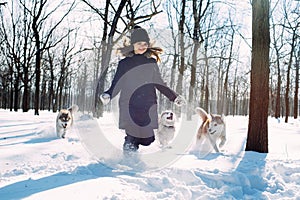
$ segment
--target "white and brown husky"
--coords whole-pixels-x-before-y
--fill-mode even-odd
[[[202,123],[199,129],[198,128],[197,139],[195,140],[199,141],[203,137],[207,137],[216,152],[219,152],[219,147],[221,147],[225,144],[226,140],[226,125],[224,119],[224,115],[220,116],[220,115],[207,114],[207,112],[201,108],[197,107],[196,110],[202,120]],[[218,143],[219,139],[220,141],[219,146]]]
[[[56,132],[58,137],[61,138],[65,138],[66,133],[68,129],[72,126],[74,118],[74,112],[75,114],[78,110],[78,106],[76,105],[74,105],[67,109],[61,109],[57,116],[56,123]]]

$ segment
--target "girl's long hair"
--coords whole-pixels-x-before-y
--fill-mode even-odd
[[[150,43],[147,49],[147,50],[144,54],[146,57],[151,58],[149,57],[155,58],[157,62],[158,62],[162,61],[160,59],[159,53],[160,55],[163,51],[163,49],[159,47],[153,47],[153,44]],[[123,45],[123,47],[117,48],[117,51],[123,56],[128,57],[132,57],[134,54],[134,49],[133,44],[131,44],[126,40],[124,40]]]

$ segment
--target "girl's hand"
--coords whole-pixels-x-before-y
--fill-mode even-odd
[[[176,99],[175,98],[174,102],[177,106],[181,106],[186,104],[186,101],[183,96],[179,95],[178,95]]]
[[[100,95],[100,98],[103,104],[103,105],[107,105],[110,101],[110,99],[111,99],[109,94],[105,93],[104,93]]]

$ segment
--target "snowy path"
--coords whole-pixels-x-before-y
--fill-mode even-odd
[[[211,153],[204,157],[187,151],[183,152],[177,160],[157,170],[135,171],[117,170],[110,166],[106,166],[98,162],[98,157],[88,148],[86,139],[93,143],[93,139],[88,135],[93,133],[89,129],[94,126],[88,123],[98,124],[101,130],[105,133],[105,137],[118,153],[124,140],[122,134],[116,127],[110,114],[94,122],[85,116],[77,116],[76,125],[64,140],[56,138],[54,124],[56,113],[41,112],[39,116],[34,116],[32,111],[28,113],[17,113],[0,110],[0,200],[18,199],[124,199],[213,199],[300,199],[300,124],[299,120],[292,120],[289,124],[279,123],[273,119],[269,119],[269,154],[261,154],[253,152],[243,152],[247,133],[247,117],[226,117],[227,125],[228,141],[221,153]],[[152,154],[159,150],[157,142],[149,147],[140,149],[141,156]],[[107,142],[99,142],[99,148],[95,147],[101,154],[107,146]],[[176,150],[177,143],[169,153]],[[108,163],[112,165],[117,164],[118,156],[115,163]],[[185,122],[181,122],[181,126],[185,126]]]

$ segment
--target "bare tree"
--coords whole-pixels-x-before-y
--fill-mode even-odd
[[[32,22],[31,27],[33,32],[33,36],[35,40],[35,98],[34,105],[35,115],[39,115],[40,101],[40,90],[41,68],[41,64],[42,54],[45,49],[55,46],[67,36],[63,35],[58,41],[50,45],[48,43],[54,32],[57,28],[63,21],[66,17],[73,9],[75,5],[75,1],[70,5],[69,9],[66,10],[64,15],[53,25],[49,27],[48,31],[45,31],[47,35],[42,35],[43,32],[42,29],[49,26],[46,21],[56,11],[63,5],[63,1],[53,9],[47,12],[47,6],[48,0],[40,0],[42,1],[32,0],[31,6],[28,6],[24,0],[20,0],[20,2],[28,12],[32,18]]]
[[[269,0],[252,0],[252,50],[251,73],[250,105],[248,132],[247,142],[246,147],[246,151],[255,151],[263,153],[268,153],[268,126],[267,122],[268,116],[269,90],[269,46],[270,42],[269,23]]]
[[[290,90],[290,81],[291,67],[292,67],[295,50],[297,43],[297,39],[298,35],[297,33],[300,28],[300,20],[299,22],[300,16],[298,15],[296,15],[297,17],[290,19],[290,15],[289,15],[287,10],[287,6],[284,2],[284,10],[283,8],[284,14],[284,18],[285,18],[287,22],[286,24],[282,24],[288,32],[290,32],[291,37],[291,41],[289,42],[290,46],[290,50],[289,54],[287,74],[286,82],[285,101],[285,107],[286,111],[285,116],[285,120],[286,124],[288,122],[288,118],[290,115],[290,104],[289,100]]]
[[[300,63],[299,65],[300,59],[300,46],[299,48],[300,43],[299,41],[298,47],[298,51],[295,57],[296,62],[295,65],[295,85],[294,102],[294,110],[293,115],[294,113],[294,119],[297,119],[298,117],[298,101],[299,97],[298,99],[299,81],[299,73]]]
[[[23,112],[28,112],[30,108],[30,94],[31,92],[30,87],[30,83],[34,76],[30,74],[30,73],[32,66],[32,59],[34,56],[34,51],[32,43],[33,43],[31,35],[32,33],[30,28],[31,24],[30,18],[27,14],[27,11],[25,7],[23,7],[23,26],[22,24],[23,30],[23,36],[24,40],[23,51],[23,60],[22,64],[23,72],[23,79],[22,77],[23,85],[23,93],[22,108]]]
[[[177,82],[176,90],[178,93],[182,93],[182,88],[183,82],[182,84],[184,72],[186,67],[185,64],[185,50],[184,33],[185,15],[186,4],[186,0],[182,0],[180,15],[180,19],[178,27],[179,33],[179,43],[180,55],[179,74]]]
[[[224,85],[223,96],[222,103],[223,101],[223,108],[222,113],[228,114],[228,102],[227,102],[229,97],[228,94],[228,88],[229,70],[232,64],[233,60],[233,49],[234,41],[235,31],[232,20],[230,18],[231,26],[231,30],[229,35],[230,39],[230,46],[229,50],[228,61],[226,66],[225,75]]]
[[[191,120],[191,114],[193,113],[191,110],[194,106],[194,96],[196,80],[196,70],[198,62],[198,51],[200,47],[200,46],[204,41],[202,34],[203,34],[203,31],[200,23],[202,19],[205,15],[208,8],[210,4],[210,1],[205,1],[205,2],[202,0],[199,2],[195,0],[193,0],[193,6],[192,4],[193,10],[193,17],[194,21],[193,36],[192,35],[193,43],[192,61],[191,70],[191,74],[189,90],[188,102],[189,102],[188,106],[190,110],[191,111],[187,112],[188,114],[186,119]]]
[[[104,88],[104,77],[106,76],[111,56],[112,50],[114,43],[113,38],[117,30],[117,24],[119,19],[120,19],[122,11],[125,6],[127,2],[127,0],[121,0],[113,20],[112,23],[110,31],[108,35],[107,36],[105,31],[104,31],[102,39],[102,52],[101,71],[101,75],[99,78],[96,89],[95,98],[95,110],[94,114],[98,117],[102,116],[102,106],[98,107],[97,104],[101,104],[98,98],[100,93],[103,92]],[[110,2],[111,1],[107,1],[107,7]],[[107,30],[107,25],[103,25],[106,27],[105,29]],[[108,42],[106,44],[106,37]],[[106,7],[106,10],[107,12],[107,8]],[[104,52],[105,49],[105,54]]]
[[[283,47],[283,35],[284,29],[282,26],[278,26],[275,24],[274,17],[275,16],[271,15],[272,22],[272,26],[273,34],[272,33],[273,39],[273,49],[275,52],[276,59],[275,64],[277,71],[277,84],[276,88],[275,113],[275,118],[279,118],[280,117],[281,99],[281,86],[282,82],[281,69],[281,62],[280,62],[283,56],[281,53],[281,51]],[[281,27],[283,28],[279,31],[277,29],[277,27]],[[280,32],[277,36],[276,34],[277,32]]]
[[[34,8],[32,12],[31,10],[31,14],[33,18],[32,23],[32,27],[33,33],[35,40],[36,53],[35,54],[35,77],[36,75],[35,84],[35,115],[39,115],[39,108],[40,88],[40,84],[41,64],[41,51],[42,51],[41,47],[41,43],[39,31],[39,24],[38,20],[42,17],[43,6],[44,7],[47,1],[48,0],[43,1],[37,2],[34,6]]]
[[[173,27],[177,26],[176,24],[176,20],[175,21],[174,19],[173,12],[174,8],[177,8],[177,4],[174,3],[176,2],[171,1],[167,1],[165,5],[166,6],[166,10],[168,17],[168,21],[171,32],[172,43],[170,49],[171,52],[169,56],[170,56],[172,61],[171,68],[170,82],[169,86],[174,89],[175,87],[176,77],[175,77],[177,70],[178,59],[179,55],[178,50],[178,42],[177,38],[178,36],[177,31],[174,30],[177,29]],[[171,105],[170,106],[170,101],[167,101],[168,105],[169,104],[167,109],[170,109]],[[175,15],[175,19],[176,19],[177,16],[178,15]]]
[[[294,29],[293,33],[291,47],[289,58],[288,65],[286,81],[285,101],[285,123],[289,122],[288,121],[288,117],[290,116],[290,104],[289,100],[290,90],[290,78],[292,62],[296,39],[296,33]]]
[[[114,37],[118,34],[122,36],[131,28],[135,25],[149,20],[155,15],[161,12],[158,8],[160,4],[159,2],[153,0],[143,1],[142,0],[134,2],[134,4],[129,0],[121,0],[118,5],[118,8],[116,9],[111,1],[107,0],[105,5],[104,14],[95,6],[87,0],[82,0],[85,4],[91,8],[103,21],[103,32],[101,42],[101,61],[100,72],[98,75],[98,68],[96,74],[98,78],[96,82],[95,103],[93,112],[94,116],[98,117],[102,116],[103,109],[101,101],[99,101],[99,95],[104,89],[104,84],[106,75],[108,70],[112,52],[113,47],[116,42],[120,40],[121,37],[116,38]],[[117,29],[118,24],[120,19],[124,25],[123,30]],[[111,8],[113,14],[111,22],[109,19],[109,14],[111,11],[108,9]],[[150,13],[146,13],[141,12],[141,10],[144,10],[147,12],[150,10]],[[143,8],[146,4],[149,9]],[[121,14],[125,11],[124,15]]]
[[[73,69],[70,67],[75,63],[74,58],[77,53],[74,50],[76,44],[76,40],[71,42],[70,35],[67,40],[58,47],[50,49],[46,49],[48,55],[43,57],[47,62],[47,67],[44,74],[43,80],[46,80],[48,84],[47,93],[47,100],[40,99],[47,107],[50,112],[51,108],[53,112],[56,112],[57,110],[70,105],[73,102],[68,98],[64,98],[64,96],[70,96],[70,91],[66,91],[65,89],[70,87],[70,82],[73,77],[74,73],[78,72],[77,68]]]
[[[233,86],[233,92],[232,99],[233,103],[232,108],[232,114],[233,116],[236,115],[237,105],[237,96],[239,89],[239,87],[237,83],[237,68],[236,66],[235,72]]]
[[[20,14],[16,12],[13,7],[9,12],[9,16],[10,22],[5,21],[2,14],[1,17],[1,21],[2,21],[0,30],[2,35],[4,44],[3,51],[6,55],[5,57],[6,63],[9,67],[9,77],[11,83],[10,90],[11,88],[9,100],[10,104],[10,109],[16,111],[19,109],[21,82],[22,75],[21,71],[22,67],[21,61],[22,53],[22,38],[21,29],[19,24],[20,20]]]
[[[193,102],[199,100],[199,104],[208,110],[215,107],[215,104],[210,104],[210,99],[213,95],[215,85],[211,85],[211,79],[215,76],[210,76],[215,70],[214,66],[220,66],[227,63],[228,74],[226,84],[225,82],[226,87],[230,76],[229,71],[230,67],[234,61],[234,37],[236,28],[232,20],[222,18],[218,19],[219,15],[215,11],[220,4],[218,4],[214,1],[187,1],[183,12],[183,7],[184,1],[177,1],[176,0],[167,3],[169,11],[170,4],[173,4],[174,13],[168,12],[171,15],[169,21],[172,34],[177,36],[173,29],[173,21],[171,17],[175,17],[179,18],[178,22],[178,38],[174,37],[175,45],[178,40],[178,48],[175,47],[173,52],[174,60],[173,65],[178,66],[177,92],[183,92],[181,88],[183,87],[182,81],[182,77],[187,78],[189,81],[188,99],[189,103],[187,108],[190,109],[194,107]],[[221,91],[224,87],[223,82],[223,70],[219,67],[220,77],[217,91]],[[185,73],[188,67],[190,67],[190,72]],[[216,64],[216,60],[220,60],[220,65]],[[190,110],[187,114],[193,114]],[[193,95],[198,92],[201,94]],[[192,7],[192,11],[188,9]],[[229,94],[227,95],[229,99]]]

